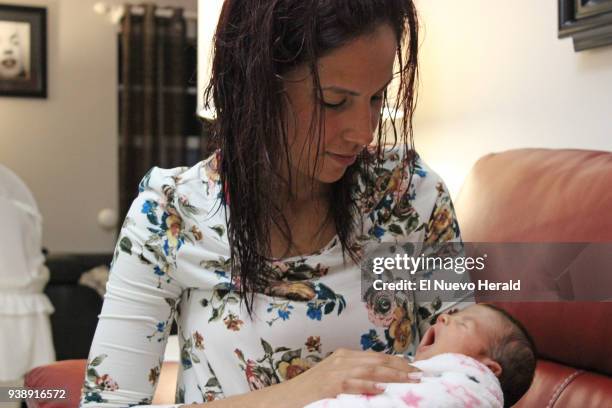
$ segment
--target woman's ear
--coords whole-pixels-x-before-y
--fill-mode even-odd
[[[488,367],[495,375],[495,376],[499,378],[500,377],[502,372],[502,368],[500,364],[497,362],[488,357],[484,357],[481,361],[481,363],[482,363]]]

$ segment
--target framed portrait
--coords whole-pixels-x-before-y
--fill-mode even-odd
[[[47,98],[47,15],[46,8],[18,6],[0,4],[0,96],[32,97]]]
[[[598,47],[612,45],[612,0],[558,0],[559,13],[558,30],[558,38],[571,37],[573,40],[575,52]]]

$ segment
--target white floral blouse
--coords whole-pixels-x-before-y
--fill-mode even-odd
[[[159,375],[167,339],[174,319],[178,326],[181,360],[176,397],[176,403],[202,403],[247,392],[289,379],[308,369],[339,347],[411,355],[433,315],[455,305],[437,300],[427,302],[415,300],[408,302],[401,292],[369,291],[362,297],[359,266],[349,260],[343,265],[341,246],[336,236],[322,249],[310,255],[288,258],[269,264],[268,285],[255,294],[254,317],[251,321],[239,299],[240,281],[229,278],[229,255],[222,190],[217,169],[220,152],[191,168],[151,169],[139,186],[140,194],[132,204],[119,237],[103,307],[91,349],[81,399],[81,407],[150,406]],[[382,243],[459,241],[460,235],[450,197],[441,179],[418,158],[408,186],[408,163],[396,149],[386,153],[383,167],[369,174],[371,184],[361,176],[354,191],[365,227],[355,243],[363,248]]]

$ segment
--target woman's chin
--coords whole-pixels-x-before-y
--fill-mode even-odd
[[[318,179],[321,183],[330,184],[334,183],[340,180],[344,174],[345,172],[346,171],[343,171],[339,172],[333,172],[335,173],[330,172],[324,176],[320,176]]]
[[[330,184],[339,181],[344,175],[348,167],[340,166],[336,166],[326,165],[322,172],[318,175],[317,179],[322,183]]]

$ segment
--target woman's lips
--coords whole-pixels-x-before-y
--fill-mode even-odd
[[[348,166],[354,163],[357,157],[356,155],[342,155],[329,152],[326,153],[333,158],[333,159],[339,163],[344,166]]]

